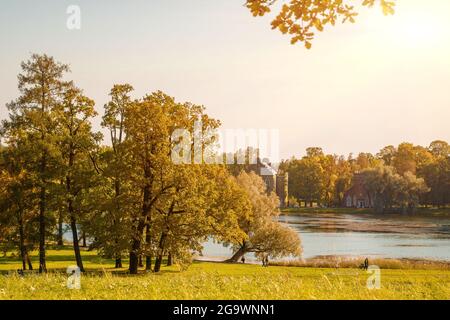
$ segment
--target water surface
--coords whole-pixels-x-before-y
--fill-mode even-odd
[[[294,215],[282,216],[278,219],[283,223],[286,223],[298,233],[302,241],[303,251],[303,258],[309,258],[328,255],[351,256],[362,256],[392,258],[432,259],[450,261],[450,217],[404,215],[399,214],[391,215],[349,214],[299,213]],[[223,258],[231,256],[231,250],[209,240],[205,245],[203,256],[215,258]],[[248,260],[253,258],[249,255]]]

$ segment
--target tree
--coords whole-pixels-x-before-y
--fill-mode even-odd
[[[34,222],[35,220],[34,210],[36,202],[36,198],[32,191],[33,186],[31,176],[24,168],[26,150],[26,146],[16,145],[11,145],[7,148],[2,149],[0,156],[0,179],[1,183],[0,192],[0,242],[4,242],[6,245],[3,249],[5,253],[10,249],[18,249],[22,262],[22,269],[26,271],[27,265],[30,270],[34,269],[28,253],[34,249],[34,245],[38,237],[38,232]]]
[[[392,166],[393,164],[394,159],[397,152],[397,150],[394,146],[390,145],[389,145],[380,150],[381,151],[377,154],[377,158],[381,159],[384,163],[384,164],[388,166]]]
[[[450,156],[450,145],[445,141],[439,140],[438,140],[431,142],[431,143],[428,149],[433,155],[433,156],[438,158],[443,157],[443,158],[448,157]]]
[[[351,166],[349,162],[342,156],[340,156],[337,161],[337,177],[335,185],[335,191],[336,193],[335,198],[335,202],[339,207],[343,202],[345,192],[350,188],[352,181],[353,174]]]
[[[25,139],[31,146],[27,168],[34,173],[34,185],[39,195],[38,199],[39,213],[39,272],[46,272],[45,244],[47,230],[46,226],[49,208],[49,191],[54,185],[54,177],[58,175],[55,165],[57,156],[55,149],[55,125],[54,109],[61,101],[64,90],[69,84],[63,80],[63,75],[70,70],[68,66],[57,62],[50,56],[33,54],[29,60],[21,64],[22,72],[18,77],[18,86],[20,97],[7,105],[10,115],[10,119],[3,122],[3,130],[7,145],[13,144],[21,139]]]
[[[187,129],[192,137],[195,132],[193,124],[201,120],[202,124],[201,131],[206,132],[219,126],[219,122],[208,117],[204,112],[204,108],[190,103],[178,103],[171,97],[159,91],[146,96],[141,100],[133,102],[126,111],[124,123],[126,138],[124,142],[130,164],[129,176],[131,187],[139,190],[142,196],[140,211],[134,212],[131,219],[132,223],[130,257],[130,273],[137,273],[139,255],[156,256],[154,272],[159,271],[163,256],[169,253],[177,258],[181,256],[187,258],[190,252],[200,250],[201,244],[210,234],[222,238],[236,230],[237,224],[230,232],[234,215],[229,206],[216,207],[217,199],[221,187],[215,181],[215,175],[220,175],[222,168],[204,164],[203,156],[207,146],[215,141],[205,135],[198,137],[199,141],[189,145],[194,164],[177,164],[172,161],[171,154],[174,147],[179,141],[172,140],[172,133],[177,129]],[[201,159],[195,158],[194,151],[200,144],[201,150]],[[219,226],[228,227],[218,236]]]
[[[92,185],[94,170],[90,162],[90,155],[96,147],[97,141],[101,140],[101,134],[93,134],[89,120],[96,115],[94,108],[95,102],[84,96],[79,88],[71,87],[64,92],[64,97],[62,102],[55,107],[55,120],[57,124],[57,131],[58,140],[57,147],[60,153],[61,161],[60,167],[64,183],[63,200],[66,206],[67,214],[70,220],[70,224],[73,238],[73,246],[77,265],[83,273],[84,271],[78,239],[77,222],[82,214],[82,208],[85,197]]]
[[[336,186],[338,178],[337,155],[323,155],[320,159],[321,165],[323,169],[323,174],[322,179],[323,189],[321,195],[320,202],[327,204],[328,206],[332,206],[335,202],[336,192]]]
[[[384,0],[360,0],[356,1],[346,0],[291,0],[287,1],[269,0],[246,0],[246,6],[254,16],[263,16],[271,11],[271,8],[277,3],[283,2],[280,11],[271,24],[273,29],[278,29],[284,34],[289,34],[291,37],[291,43],[294,44],[299,41],[304,43],[306,48],[310,49],[312,40],[317,31],[322,32],[327,25],[334,25],[338,20],[342,20],[342,23],[349,22],[354,23],[357,15],[354,6],[355,3],[360,3],[364,6],[371,7],[378,1],[385,15],[390,15],[394,13],[395,2]]]
[[[264,182],[259,176],[252,172],[248,173],[242,171],[236,179],[242,190],[246,193],[251,204],[251,210],[250,215],[242,215],[239,219],[240,228],[244,232],[246,236],[231,243],[235,251],[234,255],[227,261],[236,262],[245,254],[250,252],[258,254],[266,254],[274,258],[292,255],[297,256],[301,254],[301,247],[300,240],[296,232],[276,220],[279,215],[279,210],[278,208],[279,200],[274,193],[267,194]]]
[[[425,179],[426,184],[430,187],[430,191],[422,197],[422,202],[425,204],[431,204],[440,207],[450,203],[450,154],[449,156],[450,149],[449,145],[444,141],[437,140],[431,143],[428,149],[432,155],[432,159],[426,162],[422,163],[418,170],[418,174]]]
[[[314,201],[320,201],[322,197],[324,186],[323,178],[324,170],[318,158],[316,157],[305,157],[298,162],[297,172],[296,177],[299,182],[298,190],[299,198],[303,199],[307,202],[309,202],[311,207]]]
[[[409,171],[414,174],[416,174],[417,164],[416,165],[415,149],[413,144],[409,143],[402,143],[398,146],[396,154],[394,158],[393,165],[398,173],[402,175]]]
[[[132,217],[132,233],[129,270],[131,274],[136,274],[138,270],[139,257],[142,253],[142,246],[144,242],[144,231],[147,227],[151,233],[152,214],[155,209],[155,204],[159,197],[170,190],[175,185],[156,184],[156,176],[164,175],[171,165],[171,160],[169,156],[171,151],[170,134],[170,129],[174,120],[173,116],[176,106],[174,99],[161,92],[157,92],[147,96],[142,100],[134,103],[127,109],[124,122],[126,138],[126,147],[130,155],[131,168],[130,177],[133,186],[142,192],[141,210]]]
[[[364,184],[374,200],[375,210],[378,212],[384,212],[388,210],[392,210],[394,206],[398,206],[404,211],[412,212],[419,202],[419,197],[429,190],[422,178],[418,178],[408,170],[403,176],[396,173],[394,168],[388,166],[380,165],[374,168],[367,169],[361,172]]]
[[[430,190],[426,184],[423,178],[419,178],[410,172],[408,172],[400,179],[400,189],[397,195],[397,203],[401,208],[403,212],[413,213],[415,209],[419,203],[421,196]]]
[[[110,92],[111,101],[105,105],[105,112],[103,119],[102,126],[109,130],[112,148],[104,154],[103,161],[106,165],[102,172],[105,179],[112,184],[112,190],[108,194],[105,205],[110,218],[109,233],[108,238],[113,238],[110,248],[113,252],[116,268],[122,268],[122,254],[125,249],[128,249],[128,245],[123,236],[127,234],[123,227],[127,225],[129,214],[128,210],[132,210],[127,199],[130,195],[129,185],[127,181],[127,154],[123,144],[125,138],[124,125],[126,111],[131,106],[132,102],[130,94],[133,90],[132,86],[128,84],[114,85]],[[110,243],[109,240],[103,243]]]
[[[358,156],[355,161],[355,171],[360,171],[366,169],[375,167],[380,162],[370,153],[359,153]]]

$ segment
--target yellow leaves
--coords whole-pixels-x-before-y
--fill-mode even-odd
[[[284,34],[286,34],[289,30],[288,26],[284,24],[280,24],[278,27],[279,30]]]
[[[327,24],[334,26],[337,18],[342,18],[342,23],[348,22],[355,23],[355,18],[358,14],[350,3],[360,2],[364,6],[369,7],[373,7],[375,3],[379,3],[385,16],[394,14],[395,0],[390,1],[386,0],[246,0],[246,6],[254,16],[262,16],[270,11],[270,7],[277,2],[283,2],[280,12],[271,23],[272,29],[278,29],[281,33],[292,35],[291,40],[291,44],[295,44],[302,41],[308,50],[313,46],[311,41],[314,37],[316,31],[322,32]]]
[[[394,8],[395,6],[395,2],[383,0],[381,0],[381,5],[383,12],[384,15],[393,15],[395,12]]]
[[[315,19],[314,21],[314,25],[317,30],[322,32],[324,29],[322,22],[318,19]]]
[[[362,4],[364,6],[373,7],[373,6],[375,2],[375,0],[364,0]]]
[[[269,5],[268,3],[267,5],[267,0],[249,0],[246,2],[246,6],[250,11],[254,17],[258,16],[262,16],[271,11]]]

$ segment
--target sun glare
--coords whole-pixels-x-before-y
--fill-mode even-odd
[[[384,40],[388,39],[393,42],[403,47],[427,48],[429,46],[433,46],[448,42],[450,31],[450,23],[447,16],[450,11],[450,1],[433,1],[429,3],[422,1],[407,0],[409,1],[398,1],[396,12],[393,16],[384,16],[380,13],[369,19],[370,28],[377,33],[382,32]]]
[[[439,39],[444,26],[440,26],[440,21],[425,15],[419,12],[408,12],[403,15],[399,15],[398,19],[394,22],[394,28],[398,41],[411,45],[418,45],[416,46],[426,45],[434,43]]]

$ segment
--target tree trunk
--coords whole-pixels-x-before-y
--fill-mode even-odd
[[[146,226],[146,239],[145,237],[146,244],[147,246],[151,245],[150,225],[150,221]],[[146,265],[145,269],[148,271],[151,271],[152,257],[151,255],[146,255]]]
[[[130,274],[138,274],[139,257],[141,249],[143,232],[147,224],[147,219],[150,214],[151,206],[150,207],[151,191],[151,185],[147,184],[144,188],[143,193],[143,201],[142,212],[141,216],[137,225],[133,231],[133,239],[130,253],[129,266],[129,270]],[[144,177],[148,178],[149,174],[146,172]]]
[[[119,252],[120,253],[116,254],[115,268],[122,268],[122,260],[119,245],[119,241],[117,235],[115,241],[116,247]],[[118,206],[117,204],[117,199],[120,195],[120,182],[117,176],[114,184],[115,188],[115,194],[117,209],[118,213],[120,210],[119,204]],[[115,218],[114,219],[113,221],[114,229],[116,229],[116,226],[117,222]]]
[[[24,238],[23,221],[21,217],[19,220],[19,247],[21,255],[22,263],[22,269],[24,270],[28,269],[26,267],[26,260],[27,256],[26,249],[24,243]],[[20,216],[22,215],[20,212]]]
[[[152,269],[151,270],[152,262],[152,257],[153,256],[150,255],[146,256],[146,269],[147,271],[151,271]]]
[[[159,272],[161,267],[163,255],[164,254],[165,242],[167,237],[167,233],[165,230],[161,235],[160,241],[159,244],[158,255],[157,255],[155,263],[154,272]]]
[[[33,266],[30,258],[27,252],[27,257],[26,257],[28,265],[29,270],[33,270]]]
[[[145,223],[141,221],[138,225],[135,230],[134,239],[133,239],[130,253],[129,266],[129,270],[130,274],[138,274],[139,259],[141,247],[141,242],[142,233],[144,229],[145,225]]]
[[[58,222],[58,227],[57,244],[58,246],[62,246],[64,245],[63,238],[63,215],[62,210],[59,211]]]
[[[120,256],[120,255],[116,257],[115,262],[115,266],[116,270],[117,268],[121,268],[123,267],[122,264],[122,258]]]
[[[168,256],[167,265],[168,266],[172,266],[173,264],[173,258],[171,253],[169,252]]]
[[[155,273],[159,272],[161,267],[163,255],[162,254],[158,254],[156,258],[155,263],[154,271]]]
[[[61,208],[58,212],[58,229],[57,240],[57,244],[58,246],[62,246],[64,245],[63,238],[63,209]],[[64,181],[62,178],[60,182],[61,186],[64,186]]]
[[[46,230],[45,216],[46,202],[46,190],[44,186],[41,186],[40,194],[39,215],[39,273],[47,273],[46,262],[45,242],[46,234],[45,236]]]
[[[225,262],[228,262],[233,263],[237,262],[241,259],[244,254],[248,252],[246,247],[245,246],[241,246],[238,251],[234,253],[234,254],[231,258],[226,260]]]
[[[132,274],[137,274],[138,272],[138,255],[135,250],[138,250],[140,247],[140,243],[138,246],[135,241],[133,241],[132,250],[130,251],[129,266],[129,273]]]
[[[139,266],[139,259],[140,255],[142,240],[141,241],[142,236],[142,232],[144,231],[145,226],[145,222],[142,221],[141,220],[135,230],[134,238],[131,245],[130,258],[130,264],[129,268],[130,274],[137,274]]]
[[[70,217],[71,222],[71,226],[73,239],[73,246],[77,265],[80,269],[81,273],[85,271],[83,266],[80,249],[78,238],[77,226],[76,225],[76,220],[73,214],[71,214],[71,219]],[[71,206],[71,202],[69,199],[69,209]]]
[[[82,247],[86,248],[87,247],[86,234],[83,230],[82,232]]]
[[[70,198],[67,201],[67,206],[68,214],[70,218],[72,232],[73,240],[73,244],[74,252],[77,264],[81,272],[84,272],[84,269],[82,261],[79,243],[78,233],[77,228],[75,215],[75,211],[73,207],[72,192],[72,183],[71,178],[69,173],[66,177],[66,191]],[[74,152],[72,151],[69,154],[69,162],[68,164],[69,168],[72,168],[74,164],[75,156]],[[73,150],[72,144],[70,149]]]

